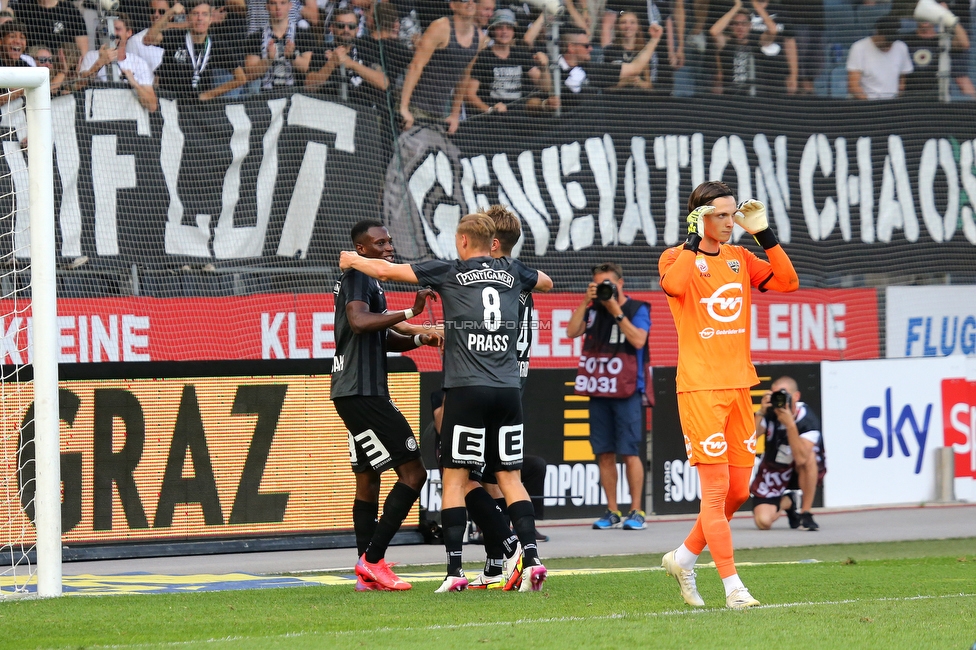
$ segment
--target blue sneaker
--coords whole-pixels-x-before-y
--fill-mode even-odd
[[[593,529],[605,529],[620,528],[622,524],[622,513],[619,511],[613,511],[607,510],[605,514],[599,519],[593,523]]]
[[[624,530],[642,530],[646,528],[645,519],[646,513],[641,510],[631,510],[627,517],[623,522],[622,526]]]

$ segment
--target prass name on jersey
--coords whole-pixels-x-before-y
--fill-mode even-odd
[[[467,346],[469,350],[480,352],[496,352],[508,350],[510,338],[508,335],[489,335],[469,333],[467,337]]]

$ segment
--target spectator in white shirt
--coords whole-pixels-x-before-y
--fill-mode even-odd
[[[97,51],[86,52],[80,65],[82,79],[96,79],[100,81],[112,81],[112,65],[118,65],[120,74],[135,92],[140,104],[150,112],[154,112],[159,104],[153,87],[154,81],[154,74],[149,64],[141,57],[126,50],[127,43],[132,34],[130,18],[124,14],[120,14],[115,21],[113,42],[104,45]]]
[[[141,57],[149,64],[154,73],[162,62],[164,51],[161,47],[145,44],[143,40],[148,31],[148,28],[135,34],[128,40],[127,47],[128,51]],[[148,6],[151,26],[156,23],[164,16],[170,5],[168,0],[151,0]],[[186,29],[186,23],[170,23],[176,25],[176,28]]]
[[[850,48],[847,63],[849,93],[853,98],[862,100],[895,99],[904,93],[907,74],[913,73],[913,66],[907,45],[896,38],[900,28],[900,20],[892,16],[885,16],[878,20],[875,27],[875,34],[855,42]]]

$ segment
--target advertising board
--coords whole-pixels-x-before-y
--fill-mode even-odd
[[[949,285],[945,286],[893,286],[885,288],[885,324],[886,358],[929,357],[956,355],[971,356],[976,355],[976,285]]]
[[[199,541],[297,535],[321,535],[351,530],[355,481],[350,467],[348,433],[329,400],[330,375],[312,372],[308,364],[255,362],[196,364],[107,364],[73,367],[90,375],[85,379],[72,372],[60,382],[62,505],[63,542],[67,547],[126,543]],[[7,502],[23,504],[10,526],[31,535],[32,443],[18,456],[16,424],[32,420],[30,383],[15,395],[9,383],[5,408],[16,407],[17,417],[6,420],[4,481]],[[392,398],[414,428],[419,424],[419,374],[415,372],[391,372],[389,381]],[[33,441],[33,427],[22,426],[24,442]],[[405,529],[418,522],[416,508],[405,523]],[[385,476],[384,494],[396,476]]]
[[[825,505],[831,507],[925,502],[933,500],[936,493],[934,449],[951,445],[956,451],[956,481],[960,497],[972,493],[972,448],[974,423],[973,361],[956,355],[947,357],[840,362],[823,362],[822,367],[823,397],[823,427],[827,448],[829,470],[825,483]]]

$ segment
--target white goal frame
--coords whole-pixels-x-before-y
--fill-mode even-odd
[[[53,138],[49,71],[42,67],[0,67],[0,88],[25,89],[28,144],[29,207],[34,408],[36,571],[38,597],[54,597],[62,594],[61,500],[58,375],[57,352],[57,303],[56,299],[54,187],[53,182]]]

